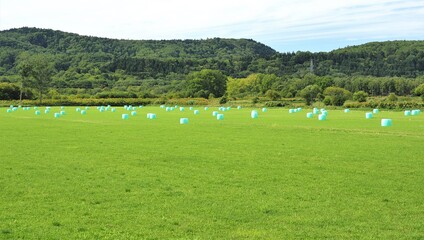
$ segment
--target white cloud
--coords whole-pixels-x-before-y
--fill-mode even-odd
[[[424,39],[424,2],[420,0],[330,0],[326,1],[318,0],[254,0],[217,0],[213,1],[187,0],[158,0],[152,1],[120,0],[87,1],[83,0],[64,1],[42,0],[35,1],[29,0],[0,0],[0,29],[26,26],[57,29],[81,34],[115,38],[132,39],[170,39],[203,38],[213,37],[252,38],[270,45],[279,50],[281,43],[319,39],[339,39],[349,45],[349,41],[353,39],[384,39],[387,35],[387,40],[398,38],[404,39],[413,38]]]

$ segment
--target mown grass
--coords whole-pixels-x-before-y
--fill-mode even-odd
[[[0,230],[0,239],[283,239],[294,238],[371,239],[423,239],[424,233],[424,115],[405,117],[402,112],[384,111],[367,120],[363,111],[346,112],[331,110],[326,121],[305,118],[306,110],[290,115],[286,109],[270,109],[265,113],[259,112],[259,119],[250,119],[250,109],[226,111],[223,122],[212,117],[213,108],[195,115],[188,108],[183,112],[168,112],[158,107],[137,108],[138,116],[122,121],[121,114],[127,111],[120,107],[116,113],[108,112],[100,113],[93,106],[84,117],[76,112],[74,107],[66,107],[66,115],[56,120],[52,115],[59,109],[54,107],[49,115],[36,116],[33,110],[7,113],[5,108],[0,108]],[[380,118],[393,118],[393,126],[386,128],[380,126]],[[186,125],[179,125],[179,117],[188,117],[190,122]],[[148,112],[157,113],[157,120],[145,119]]]

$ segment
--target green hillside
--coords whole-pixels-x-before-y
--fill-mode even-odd
[[[424,41],[387,41],[385,42],[372,42],[357,46],[348,47],[332,51],[328,56],[339,56],[337,57],[332,57],[334,62],[338,63],[339,69],[340,71],[354,74],[356,73],[379,76],[406,76],[413,77],[424,74]]]
[[[335,72],[351,75],[356,74],[378,76],[404,76],[413,77],[424,74],[424,41],[398,41],[376,42],[334,50],[328,53],[323,52],[317,53],[304,52],[288,53],[279,53],[267,46],[249,39],[225,39],[217,38],[201,40],[119,40],[86,36],[47,29],[27,28],[19,28],[0,32],[0,75],[12,75],[17,72],[14,68],[16,58],[20,52],[27,51],[31,53],[46,53],[55,55],[57,71],[68,71],[70,67],[74,67],[78,72],[87,70],[92,67],[100,67],[102,72],[113,72],[117,70],[123,70],[132,75],[155,78],[172,73],[186,74],[191,71],[206,68],[221,70],[226,74],[232,76],[246,76],[251,73],[273,73],[279,75],[292,74],[310,65],[310,60],[314,58],[317,75],[328,75]]]
[[[79,68],[84,68],[80,61],[88,61],[92,64],[99,67],[106,67],[105,71],[110,70],[116,70],[116,65],[125,61],[130,64],[141,60],[147,64],[160,65],[157,69],[153,69],[152,76],[157,72],[177,72],[182,70],[176,69],[165,70],[160,68],[176,61],[191,62],[191,66],[207,65],[207,62],[221,62],[241,59],[246,58],[250,60],[258,58],[262,58],[267,59],[275,55],[276,51],[267,46],[249,39],[223,39],[217,38],[201,40],[120,40],[85,36],[46,29],[26,28],[20,28],[0,32],[0,48],[2,61],[0,64],[3,74],[9,74],[14,73],[14,66],[16,57],[20,52],[25,51],[33,53],[47,53],[55,55],[58,60],[58,70],[67,70],[71,66]]]
[[[0,31],[0,82],[16,85],[4,87],[17,89],[17,83],[21,81],[18,68],[19,59],[39,55],[39,59],[47,59],[52,66],[53,73],[46,92],[53,91],[48,97],[59,94],[84,96],[92,96],[107,92],[101,96],[137,97],[208,97],[211,92],[204,89],[189,91],[187,83],[191,73],[207,69],[220,72],[227,77],[238,79],[257,79],[249,82],[255,84],[246,90],[235,91],[233,97],[254,96],[263,96],[270,89],[285,97],[295,97],[306,85],[317,84],[323,92],[325,87],[333,86],[342,87],[352,92],[363,91],[375,96],[386,95],[393,92],[399,95],[409,95],[422,81],[424,74],[424,41],[397,41],[375,42],[339,49],[329,52],[292,52],[280,53],[265,45],[250,39],[228,39],[216,38],[200,40],[120,40],[86,36],[47,29],[23,28]],[[0,97],[0,99],[12,99],[17,97]],[[27,94],[29,98],[35,95]]]

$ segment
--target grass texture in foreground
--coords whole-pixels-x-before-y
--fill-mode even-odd
[[[218,108],[200,109],[200,114],[196,115],[186,107],[185,111],[168,112],[158,107],[137,108],[137,116],[130,116],[128,120],[121,120],[121,114],[131,112],[118,107],[116,112],[100,112],[93,106],[84,116],[75,111],[75,107],[65,107],[66,114],[55,120],[53,113],[61,110],[53,107],[49,114],[34,115],[34,110],[7,113],[5,108],[0,108],[0,239],[231,239],[346,238],[424,239],[424,115],[405,117],[402,112],[382,111],[371,119],[365,119],[365,111],[328,111],[327,121],[306,118],[306,109],[299,113],[289,114],[287,109],[269,109],[265,114],[258,109],[259,119],[250,119],[250,109],[226,111],[224,120],[216,120],[211,114]],[[393,118],[393,127],[380,127],[380,118]],[[147,113],[156,113],[158,119],[150,120],[146,118]],[[188,124],[180,125],[179,120],[184,117],[190,118]]]

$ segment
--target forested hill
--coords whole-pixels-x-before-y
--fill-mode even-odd
[[[120,57],[124,56],[128,57],[169,58],[219,58],[225,59],[229,56],[236,57],[252,56],[253,57],[262,57],[266,58],[272,56],[276,53],[273,49],[260,43],[247,39],[222,39],[218,38],[203,40],[120,40],[86,36],[47,29],[27,28],[20,28],[0,32],[2,44],[18,49],[38,51],[49,51],[53,53],[101,53],[112,54]]]
[[[346,73],[379,76],[401,76],[414,77],[424,74],[424,41],[388,41],[386,42],[372,42],[361,45],[343,48],[330,52],[324,59],[332,60],[340,64],[339,70]]]
[[[358,54],[371,53],[379,53],[385,56],[392,56],[398,54],[403,54],[407,53],[411,54],[415,54],[419,52],[423,52],[424,48],[424,41],[388,41],[386,42],[371,42],[364,44],[356,46],[351,46],[339,49],[332,51],[334,53],[348,53],[352,54],[354,53]]]
[[[46,29],[28,28],[20,28],[0,32],[0,44],[2,56],[2,67],[8,70],[13,67],[14,59],[20,51],[29,51],[33,53],[46,53],[55,54],[62,62],[59,70],[67,70],[66,66],[73,65],[77,67],[82,67],[74,60],[81,61],[87,61],[99,67],[116,61],[118,65],[149,64],[156,65],[168,65],[171,63],[175,64],[175,60],[191,62],[199,61],[222,62],[234,60],[237,61],[245,59],[249,61],[260,58],[268,59],[278,53],[271,48],[265,45],[249,39],[225,39],[217,38],[202,40],[120,40],[85,36]],[[153,72],[157,72],[168,71],[162,66],[158,69],[132,69],[128,66],[117,66],[123,68],[130,68],[123,70],[146,72],[146,70],[153,70]],[[181,67],[176,65],[171,71],[181,71],[175,68]],[[115,64],[111,65],[112,70],[116,70]],[[200,63],[191,63],[192,66]]]
[[[120,71],[137,79],[166,79],[170,76],[181,79],[190,72],[206,68],[221,70],[226,76],[239,77],[245,77],[253,73],[261,73],[274,74],[278,76],[298,74],[303,74],[308,71],[312,59],[314,63],[314,73],[319,76],[340,75],[398,76],[415,77],[424,74],[424,41],[400,41],[378,42],[340,49],[329,52],[312,53],[310,52],[280,53],[265,45],[249,39],[225,39],[217,38],[202,40],[122,40],[92,37],[46,29],[28,28],[23,28],[0,31],[0,76],[16,75],[16,63],[20,52],[27,52],[31,54],[42,53],[51,55],[56,72],[55,81],[74,81],[78,74],[90,74],[99,78],[108,78],[108,74]]]

